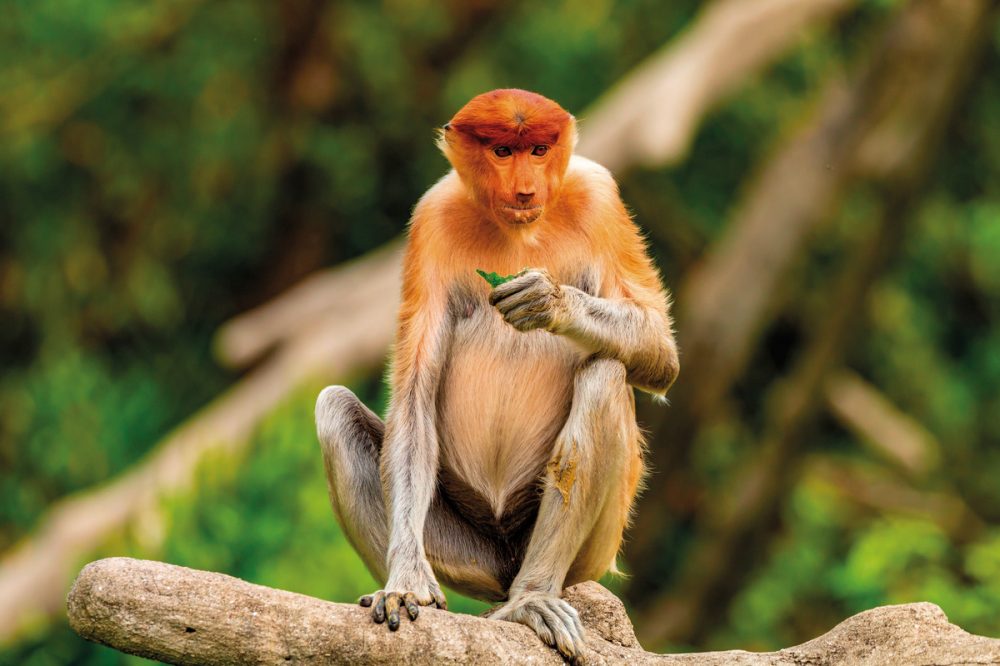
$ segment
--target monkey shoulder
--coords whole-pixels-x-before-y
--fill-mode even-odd
[[[561,198],[569,210],[567,212],[594,242],[604,242],[606,234],[632,233],[634,226],[619,193],[619,188],[610,171],[598,163],[586,158],[574,155],[571,160],[564,179],[563,191]]]
[[[562,195],[569,204],[573,206],[575,216],[605,221],[609,215],[625,215],[625,210],[620,198],[618,186],[609,170],[596,162],[580,156],[573,156],[565,175]]]
[[[410,227],[423,226],[434,220],[443,217],[445,212],[449,212],[462,207],[466,198],[464,188],[459,177],[455,171],[451,170],[443,176],[423,194],[414,206],[410,220]]]

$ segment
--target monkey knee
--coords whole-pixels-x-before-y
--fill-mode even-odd
[[[318,438],[325,451],[345,441],[345,436],[353,430],[352,421],[356,419],[360,402],[351,390],[343,386],[334,385],[324,388],[320,393],[317,399],[315,409],[315,416]]]
[[[325,387],[318,395],[315,407],[315,416],[317,425],[320,426],[337,421],[348,408],[352,401],[356,402],[357,400],[352,391],[346,387],[337,385]]]
[[[617,360],[604,358],[593,358],[577,372],[575,383],[575,391],[577,398],[586,400],[590,414],[606,412],[617,413],[632,403],[631,393],[627,381],[627,372],[624,364]]]
[[[623,363],[617,359],[597,357],[599,358],[593,358],[581,369],[581,373],[588,379],[592,381],[598,382],[606,386],[613,385],[625,384],[627,371]]]

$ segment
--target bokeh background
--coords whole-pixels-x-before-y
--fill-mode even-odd
[[[332,519],[312,419],[313,398],[325,383],[347,383],[379,412],[385,404],[382,376],[397,295],[398,240],[414,202],[448,167],[433,145],[434,131],[473,95],[499,86],[533,89],[559,101],[580,119],[582,152],[611,166],[674,296],[683,367],[667,408],[640,397],[640,417],[649,434],[652,473],[621,561],[629,577],[605,581],[624,598],[647,649],[776,649],[811,638],[853,613],[881,604],[933,600],[966,630],[1000,637],[1000,29],[995,3],[982,0],[592,0],[443,0],[0,0],[0,647],[0,663],[40,665],[142,662],[78,639],[66,625],[62,603],[73,576],[86,561],[111,554],[156,558],[338,601],[349,601],[375,586]],[[478,613],[484,606],[450,595],[456,609]]]

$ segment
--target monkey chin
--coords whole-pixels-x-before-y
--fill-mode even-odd
[[[510,206],[504,206],[499,211],[499,216],[505,222],[513,226],[524,226],[529,225],[541,217],[544,210],[542,206],[535,206],[528,208],[522,208]]]

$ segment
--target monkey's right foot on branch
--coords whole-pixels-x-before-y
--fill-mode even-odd
[[[374,622],[380,624],[385,622],[391,631],[396,631],[400,623],[400,609],[404,608],[411,621],[417,620],[420,606],[435,606],[446,611],[447,604],[443,593],[436,587],[424,596],[420,596],[414,592],[388,592],[380,590],[370,595],[362,596],[359,600],[359,604],[364,607],[371,607]]]
[[[584,653],[584,630],[577,611],[565,601],[556,596],[540,592],[527,592],[516,596],[498,608],[488,616],[492,619],[521,623],[531,628],[548,645],[555,648],[563,655],[571,660],[575,660]]]

